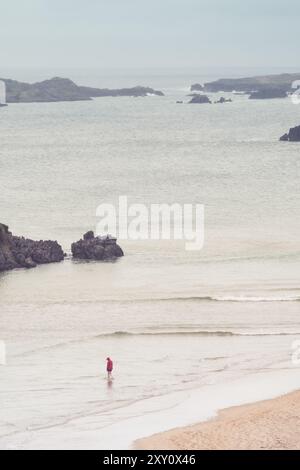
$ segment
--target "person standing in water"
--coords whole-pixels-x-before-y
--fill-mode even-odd
[[[107,369],[108,379],[112,379],[113,363],[113,362],[109,356],[107,359]]]

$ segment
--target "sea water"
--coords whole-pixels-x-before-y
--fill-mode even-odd
[[[135,438],[211,417],[219,408],[275,396],[300,386],[299,368],[292,360],[294,341],[300,338],[299,233],[300,228],[299,145],[278,142],[279,137],[300,120],[300,109],[289,100],[251,101],[245,96],[233,96],[233,104],[188,106],[189,85],[196,81],[201,82],[222,76],[203,76],[181,71],[176,73],[148,73],[134,75],[81,73],[76,80],[82,84],[114,87],[148,85],[165,92],[165,97],[129,98],[99,98],[89,102],[32,104],[11,104],[0,112],[0,222],[6,223],[14,233],[37,239],[58,239],[68,255],[63,263],[0,274],[0,339],[6,345],[6,366],[0,366],[0,448],[127,448]],[[182,241],[121,241],[126,256],[114,263],[78,262],[70,258],[70,245],[97,224],[96,209],[100,203],[116,203],[122,194],[134,203],[205,204],[205,245],[202,251],[187,252]],[[110,355],[115,363],[114,382],[108,383],[105,376],[105,358]],[[222,94],[210,96],[216,101]]]

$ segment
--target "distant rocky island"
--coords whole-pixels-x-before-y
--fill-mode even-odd
[[[151,95],[164,96],[163,92],[155,90],[149,87],[136,86],[132,88],[112,89],[102,89],[76,85],[71,79],[56,77],[51,79],[31,84],[8,79],[0,79],[6,84],[6,103],[23,103],[46,102],[75,101],[79,101],[90,100],[96,97],[117,97],[121,96],[136,97],[143,97]]]
[[[196,83],[191,86],[191,91],[202,91],[211,93],[226,92],[250,95],[248,99],[255,100],[260,100],[280,98],[286,98],[289,94],[294,92],[293,84],[300,79],[300,73],[296,73],[294,74],[288,74],[270,75],[233,79],[220,79],[212,82],[208,82],[203,85]]]
[[[45,264],[59,262],[63,260],[65,256],[61,246],[55,241],[35,241],[21,237],[13,236],[6,225],[0,223],[0,272],[3,271],[19,268],[33,268],[40,264]]]
[[[251,94],[255,92],[263,92],[267,90],[279,90],[286,93],[293,92],[292,85],[295,81],[300,80],[300,73],[295,73],[293,74],[283,74],[259,76],[234,79],[220,79],[216,81],[210,82],[204,84],[204,90],[207,92],[233,92],[233,91]]]
[[[291,128],[288,133],[284,134],[280,139],[280,141],[295,142],[300,142],[300,126],[296,126],[298,127]]]
[[[208,96],[204,94],[197,93],[193,93],[187,96],[191,96],[193,98],[187,103],[190,104],[212,104],[212,102]],[[214,102],[214,104],[221,104],[228,103],[232,102],[232,99],[228,98],[220,97],[220,99],[219,100]]]

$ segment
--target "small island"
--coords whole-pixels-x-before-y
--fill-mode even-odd
[[[71,79],[56,77],[49,80],[31,84],[8,79],[0,79],[6,84],[6,103],[24,103],[74,101],[83,101],[90,100],[97,97],[119,97],[123,96],[131,97],[164,96],[163,92],[147,87],[137,86],[132,88],[112,89],[101,89],[76,85]]]

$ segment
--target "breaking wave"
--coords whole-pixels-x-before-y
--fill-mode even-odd
[[[142,336],[203,336],[201,337],[208,336],[228,337],[241,336],[288,336],[299,335],[300,332],[250,332],[252,331],[244,332],[240,332],[216,330],[162,330],[155,331],[143,331],[139,332],[135,331],[117,331],[110,333],[104,333],[96,336],[97,338],[112,337],[119,337]]]
[[[259,303],[280,302],[296,302],[300,301],[300,296],[280,297],[265,297],[243,296],[192,296],[190,297],[173,297],[158,299],[154,299],[152,300],[171,301],[200,301],[223,302],[255,302]]]

